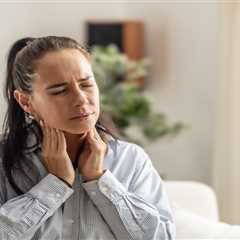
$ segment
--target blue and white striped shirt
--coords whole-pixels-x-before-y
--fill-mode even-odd
[[[138,145],[121,140],[110,139],[108,143],[108,149],[104,159],[104,174],[97,180],[83,183],[78,169],[76,169],[76,176],[73,188],[69,187],[57,177],[47,172],[42,162],[39,148],[25,151],[28,162],[23,162],[24,172],[14,168],[13,176],[20,187],[24,190],[25,194],[17,195],[5,177],[0,154],[0,240],[28,240],[32,239],[51,240],[140,240],[166,240],[175,239],[175,226],[173,216],[162,180],[153,166],[147,153]]]

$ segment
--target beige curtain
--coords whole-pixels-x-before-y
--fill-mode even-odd
[[[223,1],[220,6],[220,40],[219,44],[220,54],[220,78],[221,85],[219,94],[218,119],[217,117],[216,128],[215,151],[213,163],[213,184],[219,200],[220,214],[221,219],[232,224],[240,224],[240,2],[236,1],[229,2]]]

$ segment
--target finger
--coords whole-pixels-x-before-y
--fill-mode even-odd
[[[57,128],[58,145],[57,151],[60,152],[64,149],[64,135],[59,128],[58,130]]]
[[[46,136],[47,138],[46,128],[44,122],[45,121],[40,120],[40,124],[43,136],[42,143],[42,149],[45,149],[46,145]]]
[[[93,132],[94,141],[99,142],[97,143],[101,142],[102,138],[101,140],[101,137],[98,132],[96,128],[95,129],[94,127]]]
[[[59,129],[55,129],[56,133],[56,151],[59,152],[59,150],[61,142],[60,136]]]
[[[53,129],[53,134],[54,142],[53,140],[54,144],[54,147],[56,152],[58,152],[60,142],[59,141],[59,136],[58,129],[54,128]]]
[[[50,147],[51,151],[52,152],[56,152],[56,146],[57,148],[56,144],[57,146],[56,142],[56,138],[55,129],[51,127],[49,127],[50,133],[51,145],[51,149]]]
[[[87,134],[86,139],[87,137],[88,142],[94,144],[97,142],[95,136],[94,131],[92,128]]]
[[[54,133],[55,129],[49,126],[48,127],[48,147],[47,145],[48,149],[49,163],[49,165],[54,166],[55,166],[55,169],[57,169],[57,161],[56,163],[53,159],[55,158],[53,158],[56,153],[56,138]]]
[[[88,132],[87,131],[85,132],[80,135],[79,140],[84,140],[86,137]]]
[[[98,132],[96,128],[94,128],[95,139],[98,141],[101,140],[101,137]]]
[[[45,145],[46,143],[46,151],[47,153],[51,152],[52,147],[51,134],[51,130],[49,126],[45,123],[46,135],[46,140]]]
[[[63,131],[59,130],[59,138],[60,136],[59,141],[60,139],[59,143],[60,143],[59,147],[59,151],[64,151],[62,150],[66,149],[66,142],[65,137]]]

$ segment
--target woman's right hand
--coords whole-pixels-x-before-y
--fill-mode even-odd
[[[47,126],[48,125],[42,121],[44,120],[40,120],[40,125],[43,133],[42,154],[43,159],[44,163],[45,166],[50,173],[60,178],[61,178],[72,186],[75,178],[75,173],[72,162],[67,152],[66,141],[64,134],[61,130]]]

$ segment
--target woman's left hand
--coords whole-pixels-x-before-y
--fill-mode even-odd
[[[95,127],[89,131],[86,136],[84,144],[84,148],[78,159],[78,167],[80,174],[81,174],[84,181],[88,181],[95,180],[101,177],[103,173],[103,162],[105,154],[107,150],[107,146],[105,142],[102,140],[97,131]]]

